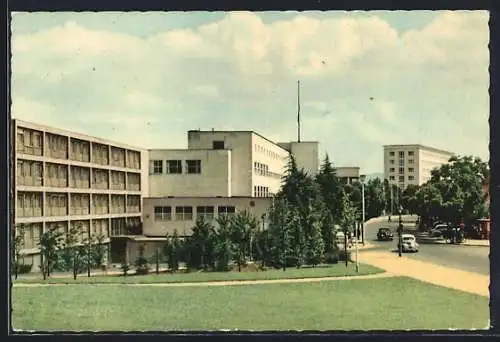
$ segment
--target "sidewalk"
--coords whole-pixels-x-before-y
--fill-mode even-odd
[[[395,253],[371,251],[367,250],[359,254],[359,261],[368,264],[381,268],[392,274],[409,277],[437,285],[489,297],[489,285],[490,281],[489,276],[474,273],[446,267],[405,257],[400,257]]]

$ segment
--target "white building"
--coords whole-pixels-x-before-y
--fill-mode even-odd
[[[417,185],[421,185],[429,180],[433,169],[438,168],[444,164],[448,163],[448,161],[454,154],[450,152],[426,146],[414,144],[415,145],[388,145],[384,146],[384,176],[390,183],[395,184],[404,189],[410,184]]]
[[[142,169],[147,163],[147,154],[137,148],[111,142],[101,139],[17,120],[12,120],[11,159],[13,222],[17,234],[24,232],[23,252],[25,264],[32,264],[32,270],[37,271],[40,264],[39,239],[45,230],[55,227],[65,233],[72,227],[79,227],[82,239],[104,234],[106,244],[110,243],[110,238],[129,234],[128,227],[140,227],[142,202],[146,172]]]
[[[360,167],[354,166],[345,166],[341,167],[334,167],[335,171],[336,171],[336,175],[339,180],[345,184],[352,184],[359,181],[360,175]]]
[[[188,148],[184,150],[157,149],[149,150],[149,182],[148,197],[144,201],[143,219],[145,235],[158,236],[172,233],[175,228],[180,234],[189,235],[198,215],[216,216],[220,208],[240,209],[255,210],[261,214],[265,212],[258,203],[265,203],[264,208],[269,206],[271,196],[279,191],[290,153],[294,154],[299,168],[303,168],[314,175],[319,169],[318,142],[307,142],[275,143],[253,131],[188,131]]]

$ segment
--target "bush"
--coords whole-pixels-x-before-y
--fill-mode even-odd
[[[146,257],[144,257],[144,246],[141,245],[139,248],[139,256],[136,261],[135,263],[136,273],[138,275],[145,275],[149,273],[149,268],[148,261]]]
[[[325,254],[324,258],[324,262],[328,264],[337,264],[339,261],[339,252],[337,251],[333,251]]]
[[[128,263],[124,262],[123,262],[120,267],[122,272],[123,272],[123,276],[127,276],[128,272],[129,272],[131,267],[130,266]]]
[[[19,263],[13,267],[17,267],[17,274],[26,274],[31,272],[32,268],[32,264],[23,264]]]
[[[338,260],[339,262],[352,261],[352,253],[351,251],[347,251],[347,252],[343,250],[340,250],[338,254]]]

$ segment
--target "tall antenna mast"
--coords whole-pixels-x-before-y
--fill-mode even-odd
[[[300,138],[301,134],[300,129],[300,80],[298,80],[297,83],[297,140],[300,144]]]

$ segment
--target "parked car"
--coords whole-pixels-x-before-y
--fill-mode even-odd
[[[450,226],[446,224],[437,224],[434,228],[429,231],[431,237],[442,237],[445,232],[446,231],[450,229]]]
[[[402,234],[402,247],[401,245],[402,252],[418,252],[419,246],[414,235],[410,234]],[[398,242],[398,248],[400,248],[400,244]]]
[[[391,229],[389,228],[380,228],[377,233],[377,240],[382,241],[392,241],[394,237],[394,235]]]

